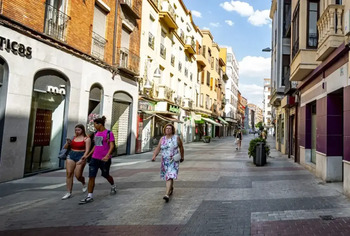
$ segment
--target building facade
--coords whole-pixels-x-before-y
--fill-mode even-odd
[[[56,157],[66,138],[74,135],[74,128],[77,123],[87,124],[88,130],[92,132],[91,122],[94,117],[105,115],[107,119],[106,127],[112,130],[116,138],[116,155],[134,153],[135,146],[136,120],[131,118],[137,111],[138,92],[136,78],[138,74],[139,36],[139,27],[141,6],[140,1],[136,0],[116,5],[101,0],[82,2],[48,0],[35,2],[11,1],[4,0],[2,4],[0,19],[0,120],[0,181],[5,181],[44,171],[63,168],[65,164]],[[128,34],[122,33],[124,28],[128,28]]]
[[[239,124],[238,119],[239,115],[238,114],[238,78],[239,72],[238,63],[233,52],[232,48],[221,48],[220,53],[227,56],[225,70],[226,68],[226,74],[228,78],[225,84],[226,90],[225,115],[224,114],[225,119],[229,124],[227,132],[227,135],[234,135],[234,130],[238,128]]]
[[[272,113],[270,101],[271,95],[271,79],[265,78],[264,81],[263,103],[263,121],[264,125],[268,131],[269,136],[270,135],[273,135],[274,132],[272,122]]]

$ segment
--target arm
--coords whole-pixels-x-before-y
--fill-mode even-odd
[[[84,157],[85,157],[89,156],[90,152],[89,154],[91,145],[91,140],[88,136],[85,140],[85,152],[83,156]]]
[[[159,142],[155,150],[154,151],[152,159],[152,161],[155,161],[158,154],[159,154],[161,147],[160,149],[161,143],[161,141],[162,137],[159,141]]]
[[[184,160],[184,149],[182,141],[178,136],[177,138],[178,146],[180,150],[180,153],[181,157],[180,162],[183,162]]]
[[[110,156],[111,155],[114,148],[114,141],[110,141],[109,144],[109,148],[108,152],[104,158],[103,157],[102,161],[108,161]]]

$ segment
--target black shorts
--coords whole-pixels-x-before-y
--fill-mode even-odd
[[[91,161],[89,163],[89,177],[96,177],[97,175],[98,169],[101,169],[101,176],[105,177],[105,178],[109,176],[109,172],[111,164],[111,159],[110,159],[106,162],[98,159],[92,158],[91,157]]]

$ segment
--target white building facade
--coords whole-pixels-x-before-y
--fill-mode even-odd
[[[228,47],[227,50],[226,73],[228,77],[228,79],[226,82],[225,86],[226,90],[225,93],[226,97],[225,114],[225,119],[226,121],[231,123],[231,127],[236,127],[237,125],[238,109],[238,95],[239,87],[238,89],[239,75],[239,67],[233,51],[232,48]],[[228,134],[226,135],[233,135],[234,131],[234,128],[232,128],[228,130]]]
[[[199,88],[197,81],[197,76],[198,70],[195,56],[197,44],[201,44],[201,35],[197,27],[193,22],[191,14],[186,8],[182,1],[174,0],[165,0],[161,1],[149,0],[144,0],[142,7],[142,16],[140,54],[140,97],[138,113],[138,152],[142,152],[151,150],[163,134],[163,128],[166,123],[173,123],[178,133],[182,137],[184,142],[191,142],[194,137],[194,122],[191,116],[190,110],[195,99],[196,92]]]

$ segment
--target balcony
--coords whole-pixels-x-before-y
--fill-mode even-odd
[[[301,81],[319,65],[320,63],[315,60],[316,56],[316,50],[312,49],[299,49],[294,58],[290,66],[290,80],[293,81]]]
[[[159,15],[159,19],[165,23],[170,29],[175,29],[175,31],[178,27],[176,23],[176,18],[175,11],[167,0],[163,0],[161,4]]]
[[[151,32],[149,32],[148,42],[148,46],[154,50],[154,48],[155,38]]]
[[[135,76],[139,75],[139,66],[140,60],[139,56],[129,51],[129,49],[125,48],[118,48],[119,56],[119,60],[118,69],[128,74]]]
[[[123,10],[125,12],[132,16],[133,18],[137,19],[141,19],[140,15],[141,15],[140,9],[141,8],[137,7],[142,5],[142,2],[139,0],[121,0],[120,3]]]
[[[193,55],[196,53],[196,45],[194,39],[192,37],[188,37],[186,38],[185,47],[185,52],[186,52],[190,55],[192,56]]]
[[[64,13],[60,11],[54,7],[48,4],[46,5],[46,9],[45,24],[44,33],[52,37],[61,41],[66,42],[66,30],[68,26],[68,22],[70,19],[70,17]]]
[[[107,42],[107,40],[98,34],[94,32],[93,31],[92,40],[92,49],[91,54],[96,57],[102,60],[104,60],[104,54],[105,46]]]
[[[316,61],[323,61],[332,52],[344,42],[344,30],[343,32],[344,24],[344,5],[329,5],[323,13],[319,20],[318,20],[317,24],[319,35],[318,47],[316,57]]]
[[[196,55],[196,60],[199,65],[203,67],[207,66],[206,65],[206,60],[204,54],[205,56],[204,52],[205,53],[203,49],[204,48],[201,48]]]

